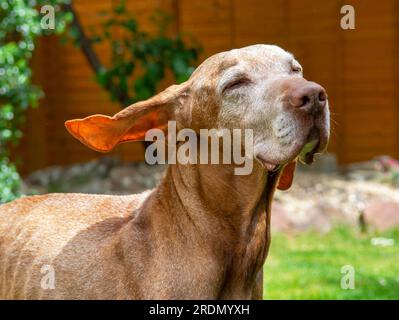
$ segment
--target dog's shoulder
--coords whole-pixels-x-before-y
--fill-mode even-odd
[[[71,210],[75,210],[77,213],[84,212],[92,212],[98,209],[110,209],[108,210],[103,210],[111,214],[124,214],[123,209],[133,209],[141,204],[151,191],[152,190],[148,190],[139,194],[129,195],[105,195],[74,193],[53,193],[41,195],[22,197],[11,202],[3,204],[0,204],[0,218],[6,218],[5,215],[10,214],[17,216],[22,216],[27,214],[33,210],[52,215],[59,211],[63,212]],[[117,210],[121,208],[121,212]]]
[[[58,287],[62,288],[62,283],[78,279],[83,269],[93,274],[95,271],[103,275],[105,271],[101,269],[101,262],[109,257],[106,253],[113,250],[113,245],[117,239],[118,232],[134,218],[137,210],[150,193],[145,192],[140,194],[123,196],[111,195],[67,194],[50,194],[21,198],[9,203],[0,206],[0,272],[5,272],[6,277],[0,280],[0,292],[12,287],[16,290],[10,298],[37,297],[34,293],[46,294],[40,288],[43,266],[51,266],[57,273]],[[30,276],[26,283],[24,277],[20,278],[19,274],[25,274],[30,269]],[[57,291],[50,297],[57,297]],[[74,279],[67,278],[72,274]],[[90,272],[85,269],[94,268]]]
[[[49,194],[34,196],[24,197],[2,205],[0,205],[0,234],[13,236],[17,237],[21,232],[26,233],[36,233],[63,234],[63,233],[70,234],[90,227],[99,223],[105,223],[111,230],[116,221],[129,220],[134,217],[135,211],[142,203],[151,192],[147,191],[140,194],[119,196],[115,195],[71,194]]]

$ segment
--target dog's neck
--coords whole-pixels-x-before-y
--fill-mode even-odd
[[[212,256],[218,261],[220,269],[223,273],[220,280],[218,298],[248,298],[266,257],[270,240],[269,224],[270,210],[270,204],[277,179],[277,174],[273,176],[267,173],[260,165],[256,163],[251,174],[246,176],[235,175],[233,165],[184,165],[178,164],[169,166],[165,177],[145,205],[147,212],[152,212],[151,223],[154,227],[158,226],[163,231],[169,226],[174,231],[178,230],[182,239],[187,243],[195,243],[203,250],[208,250]],[[191,248],[187,248],[188,254],[196,254]]]

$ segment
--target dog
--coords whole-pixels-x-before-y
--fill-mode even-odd
[[[251,129],[253,133],[253,170],[248,176],[234,174],[235,164],[169,164],[164,178],[154,190],[135,195],[121,196],[77,194],[49,194],[22,198],[0,206],[0,298],[5,299],[262,299],[263,277],[262,269],[270,245],[271,201],[276,188],[287,190],[291,185],[297,160],[310,164],[315,154],[325,151],[329,137],[329,109],[326,91],[319,85],[304,79],[301,66],[293,55],[274,45],[253,45],[216,54],[204,61],[184,83],[170,87],[150,99],[133,104],[113,116],[95,115],[82,119],[67,121],[65,126],[73,136],[92,149],[106,153],[119,143],[142,140],[149,129],[165,130],[168,121],[175,120],[178,129],[189,128],[198,134],[201,129]]]

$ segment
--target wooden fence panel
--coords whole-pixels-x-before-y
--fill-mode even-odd
[[[270,43],[279,45],[294,53],[304,67],[305,77],[321,83],[328,91],[332,110],[333,130],[330,151],[335,152],[341,163],[361,161],[382,154],[399,157],[399,92],[399,63],[397,58],[399,50],[399,31],[398,2],[394,0],[375,1],[371,0],[352,1],[356,11],[356,30],[344,30],[340,28],[340,7],[347,3],[341,0],[315,2],[311,0],[276,0],[272,1],[256,0],[206,0],[202,1],[182,0],[154,0],[138,1],[127,1],[127,7],[145,30],[152,32],[157,29],[148,18],[158,9],[174,14],[175,20],[172,30],[192,35],[203,45],[204,51],[201,60],[214,53],[256,43]],[[36,54],[34,65],[35,78],[47,94],[39,109],[30,112],[23,147],[21,151],[26,164],[25,172],[50,165],[87,161],[100,155],[83,146],[68,135],[63,126],[65,120],[97,113],[113,114],[122,107],[109,101],[108,93],[99,87],[93,79],[93,74],[79,49],[66,45],[62,45],[54,38],[45,38]],[[96,13],[101,10],[109,10],[119,1],[115,0],[96,1],[80,0],[74,2],[84,26],[99,25],[103,19]],[[131,144],[118,147],[114,153],[128,160],[143,160],[143,150],[140,144]],[[109,60],[110,51],[106,44],[95,48],[106,65]],[[167,78],[165,86],[171,81]]]

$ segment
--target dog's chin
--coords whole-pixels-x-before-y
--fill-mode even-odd
[[[292,160],[287,157],[282,158],[284,159],[278,159],[269,157],[268,154],[266,154],[261,152],[255,155],[255,157],[262,166],[265,169],[270,172],[277,171],[281,168],[283,168],[281,167]]]
[[[310,165],[314,162],[314,158],[316,154],[322,153],[325,149],[328,141],[328,136],[321,133],[319,129],[313,127],[310,131],[307,137],[302,144],[294,147],[292,153],[283,159],[271,159],[261,153],[257,154],[256,158],[267,171],[275,171],[277,170],[286,164],[297,159],[302,163]]]
[[[309,165],[313,163],[315,154],[319,152],[320,146],[320,134],[318,129],[312,129],[309,134],[307,139],[305,140],[307,141],[301,150],[298,156],[299,161],[305,164]]]
[[[313,128],[310,132],[306,140],[307,141],[301,150],[298,156],[299,161],[305,164],[310,165],[314,162],[314,158],[316,154],[319,154],[324,152],[327,146],[328,142],[328,134],[322,130],[320,130],[317,128]]]
[[[268,161],[261,156],[263,155],[257,155],[256,158],[259,161],[263,168],[267,170],[268,171],[274,171],[278,169],[280,165],[281,164],[275,163]]]
[[[319,148],[320,141],[319,139],[315,139],[305,144],[298,157],[299,161],[302,163],[309,165],[313,163],[314,161],[314,157],[317,152]]]

